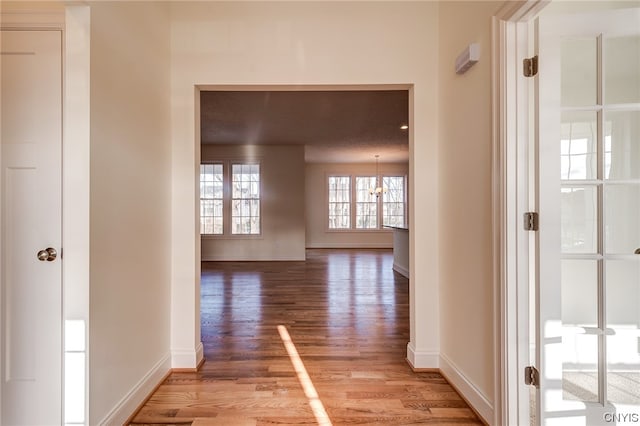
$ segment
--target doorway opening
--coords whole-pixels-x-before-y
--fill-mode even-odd
[[[409,147],[412,136],[410,118],[412,85],[376,85],[369,86],[199,86],[196,93],[197,117],[196,132],[201,182],[199,191],[209,193],[196,211],[201,233],[197,237],[201,243],[198,261],[305,261],[305,250],[313,248],[357,248],[374,249],[392,246],[392,233],[382,225],[395,218],[408,229],[410,204]],[[340,207],[348,208],[349,229],[333,229],[330,223],[328,181],[330,176],[350,176],[350,190]],[[384,184],[385,194],[378,197],[375,193],[366,205],[359,197],[368,191],[356,187],[364,178]],[[394,206],[387,202],[391,194],[402,198]],[[401,187],[394,192],[390,184],[401,182]],[[383,215],[394,207],[399,214]],[[380,161],[379,169],[374,167],[377,154]],[[360,214],[365,207],[369,214]]]

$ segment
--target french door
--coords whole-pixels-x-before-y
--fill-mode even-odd
[[[537,21],[539,72],[537,79],[537,203],[540,216],[537,240],[537,297],[538,301],[537,362],[540,373],[537,413],[541,425],[602,425],[639,423],[640,415],[640,9],[622,9],[588,14],[540,17]]]

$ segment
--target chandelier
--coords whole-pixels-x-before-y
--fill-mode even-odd
[[[376,163],[376,164],[375,187],[369,189],[369,194],[372,195],[376,194],[375,195],[377,198],[382,194],[387,192],[387,188],[384,188],[381,184],[380,186],[379,178],[378,163],[379,159],[379,155],[375,155]]]

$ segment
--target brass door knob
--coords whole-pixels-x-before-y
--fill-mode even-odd
[[[57,256],[57,251],[53,248],[49,247],[49,248],[42,250],[40,250],[37,254],[37,256],[38,260],[43,261],[48,261],[50,262],[55,260]]]

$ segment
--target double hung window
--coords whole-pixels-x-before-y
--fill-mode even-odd
[[[260,165],[256,163],[225,163],[201,164],[200,169],[200,229],[201,235],[257,235],[261,233],[261,184]]]
[[[231,234],[260,234],[260,168],[259,164],[232,164],[232,212],[231,216],[232,224]]]
[[[200,234],[219,235],[223,234],[223,164],[202,164],[200,168]]]
[[[328,182],[329,216],[329,229],[349,229],[351,226],[351,176],[330,176]]]
[[[376,195],[371,193],[371,188],[376,188],[376,176],[364,177],[358,176],[356,179],[356,229],[378,229],[378,215],[377,211],[378,204]]]
[[[383,215],[383,223],[385,226],[406,227],[406,205],[405,182],[405,176],[384,176],[382,180],[385,190],[382,195]]]

